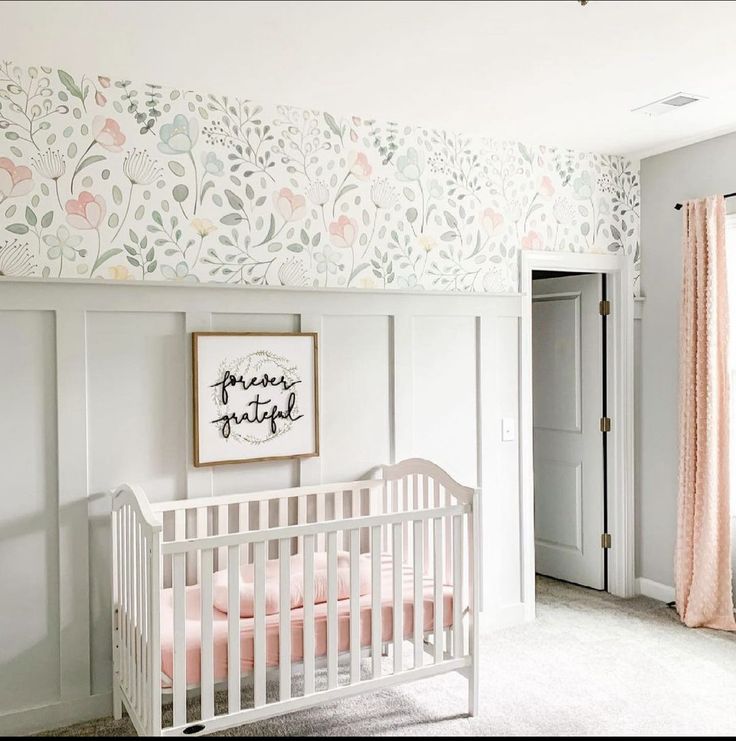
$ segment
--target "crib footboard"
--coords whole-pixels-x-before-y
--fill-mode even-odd
[[[160,645],[160,631],[159,618],[161,582],[161,549],[162,527],[159,517],[150,509],[146,496],[139,487],[123,485],[114,492],[112,503],[112,590],[113,706],[115,719],[120,719],[124,704],[139,736],[160,735],[161,723]]]
[[[461,486],[434,464],[418,459],[376,469],[372,480],[149,505],[142,490],[121,486],[113,502],[114,650],[116,713],[122,701],[141,735],[192,735],[205,734],[365,692],[452,671],[459,671],[469,680],[469,714],[477,711],[479,572],[479,490]],[[248,579],[253,611],[241,616],[241,590]],[[300,584],[303,603],[294,604],[294,580]],[[167,706],[162,723],[162,675]],[[199,695],[199,707],[186,703],[191,694]],[[273,611],[274,589],[278,594],[278,609]]]

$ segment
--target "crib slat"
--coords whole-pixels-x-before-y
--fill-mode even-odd
[[[214,675],[213,652],[213,590],[212,585],[213,563],[213,549],[201,550],[201,572],[200,576],[201,592],[201,646],[200,657],[201,665],[200,669],[201,683],[201,719],[205,720],[214,717]]]
[[[386,514],[390,512],[390,489],[392,486],[392,482],[388,481],[384,481],[382,493],[382,509],[380,514]],[[382,536],[383,550],[387,551],[388,547],[387,526],[382,526]]]
[[[401,523],[392,525],[393,531],[393,647],[394,673],[399,674],[403,668],[403,602],[402,579],[403,575],[402,542],[403,527]]]
[[[136,521],[136,533],[137,537],[136,548],[136,644],[136,700],[139,716],[143,719],[145,725],[144,712],[145,704],[143,696],[143,682],[144,676],[142,656],[144,647],[143,636],[143,611],[142,606],[145,593],[143,582],[143,534],[140,522]]]
[[[131,510],[131,584],[132,594],[130,618],[131,624],[131,658],[133,669],[132,680],[130,686],[130,697],[136,712],[140,715],[139,696],[139,682],[140,674],[137,661],[139,649],[138,614],[139,592],[138,574],[139,564],[139,524]]]
[[[307,495],[302,495],[297,498],[297,524],[301,525],[307,523]],[[302,553],[303,551],[303,536],[299,536],[297,540],[297,552]]]
[[[315,687],[315,641],[314,618],[314,567],[315,535],[305,535],[303,541],[304,556],[303,560],[304,570],[304,622],[303,626],[304,680],[304,695],[306,696],[314,693]]]
[[[413,608],[413,620],[414,668],[420,668],[423,664],[424,617],[423,586],[424,559],[423,552],[423,531],[424,525],[422,521],[414,521],[414,545],[413,578],[414,593]]]
[[[266,643],[265,620],[265,542],[255,542],[254,547],[254,643],[254,707],[259,707],[265,704],[266,698],[266,660],[265,649]]]
[[[343,500],[344,492],[340,491],[336,491],[334,494],[333,515],[333,519],[340,522],[343,518]],[[343,531],[342,535],[343,539],[342,549],[346,549],[346,543],[345,539],[347,536],[347,531]],[[338,544],[340,539],[338,538]]]
[[[338,632],[337,614],[337,531],[329,531],[327,535],[327,635],[328,642],[327,651],[328,689],[334,689],[337,685]]]
[[[228,666],[228,713],[239,712],[241,708],[240,665],[240,575],[239,571],[240,557],[240,546],[236,545],[227,547],[228,555],[228,639],[227,644]]]
[[[402,511],[409,511],[411,498],[410,497],[409,484],[410,480],[408,476],[402,479],[403,497],[403,502]],[[409,522],[405,521],[402,526],[403,534],[403,561],[407,563],[409,552]]]
[[[445,535],[445,573],[448,584],[451,584],[453,575],[452,566],[452,516],[448,515],[445,519],[445,527],[444,531]],[[445,506],[450,507],[453,503],[453,498],[449,491],[445,490]]]
[[[186,558],[185,554],[176,554],[172,556],[173,562],[173,595],[174,645],[173,668],[173,725],[178,726],[186,723],[186,647],[185,624],[185,592]]]
[[[219,505],[217,508],[217,533],[221,535],[229,533],[229,512],[228,505]],[[218,549],[218,570],[222,570],[226,568],[227,564],[227,547],[222,547]]]
[[[280,539],[279,544],[279,672],[280,678],[279,701],[291,699],[291,601],[290,576],[290,539]],[[280,502],[287,501],[283,498]]]
[[[423,543],[424,547],[423,562],[424,566],[423,570],[426,575],[429,572],[430,564],[429,550],[430,540],[428,536],[429,520],[425,520],[422,527],[423,535]],[[423,478],[423,509],[429,509],[430,499],[430,477],[426,475]]]
[[[125,641],[126,647],[125,651],[126,665],[126,689],[129,695],[129,697],[132,693],[131,684],[131,679],[133,675],[133,667],[131,657],[131,647],[132,643],[131,626],[132,594],[132,558],[131,554],[132,544],[132,509],[128,506],[125,513],[126,523],[126,594],[125,617]]]
[[[463,654],[462,594],[463,574],[462,524],[462,516],[453,516],[453,629],[452,633],[453,651],[454,658],[460,658]]]
[[[186,510],[176,510],[174,513],[174,536],[177,541],[185,539],[186,535]]]
[[[351,529],[349,533],[350,577],[350,683],[354,684],[360,681],[360,601],[359,542],[360,529]]]
[[[283,497],[278,499],[278,519],[279,527],[284,527],[288,525],[288,497]]]
[[[206,507],[201,507],[196,509],[196,538],[205,537],[208,535],[208,511]],[[197,582],[201,584],[202,561],[201,563],[202,552],[200,551],[197,563]]]
[[[372,577],[371,602],[372,668],[373,678],[381,677],[381,646],[382,628],[381,605],[381,526],[372,526],[371,531],[371,559]]]
[[[242,533],[249,531],[249,502],[238,504],[238,532]],[[250,546],[247,545],[241,549],[241,563],[246,564],[250,562],[249,555]]]
[[[443,568],[444,554],[443,547],[442,518],[434,518],[434,630],[434,657],[435,663],[441,663],[443,656],[443,636],[444,632],[443,599]]]
[[[325,513],[326,509],[326,494],[322,493],[319,493],[315,495],[316,497],[316,521],[320,523],[325,521],[326,517]],[[325,548],[325,538],[324,534],[318,534],[316,542],[316,550],[319,552],[324,552]]]

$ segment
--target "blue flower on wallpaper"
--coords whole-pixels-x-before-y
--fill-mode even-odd
[[[172,123],[161,126],[159,134],[161,140],[158,145],[158,149],[164,154],[171,155],[189,154],[194,146],[197,142],[199,130],[198,122],[196,118],[187,118],[185,115],[179,114],[174,117]]]
[[[6,275],[226,283],[248,285],[330,286],[475,292],[517,291],[519,254],[524,249],[626,254],[639,275],[639,175],[626,159],[463,135],[441,130],[331,114],[126,80],[2,62],[0,66],[0,239],[14,239],[0,254],[0,272]]]

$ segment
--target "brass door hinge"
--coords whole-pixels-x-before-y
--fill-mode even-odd
[[[603,533],[601,536],[601,548],[606,549],[611,549],[611,535],[608,533]]]
[[[605,433],[611,431],[611,419],[607,417],[602,417],[600,420],[600,431]]]
[[[610,315],[611,311],[611,306],[610,301],[606,300],[601,300],[599,303],[599,311],[600,315],[605,316]]]

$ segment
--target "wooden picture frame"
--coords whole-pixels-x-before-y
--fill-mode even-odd
[[[316,332],[207,332],[192,332],[193,428],[193,465],[199,467],[313,457],[319,456],[319,405],[318,338]],[[260,399],[265,391],[270,399]],[[298,386],[305,380],[306,387]]]

